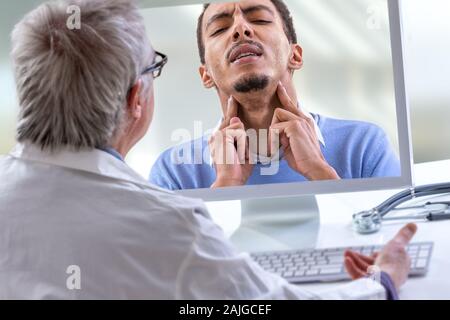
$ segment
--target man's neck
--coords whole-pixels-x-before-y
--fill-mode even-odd
[[[282,107],[277,95],[277,85],[272,85],[263,90],[255,92],[242,94],[237,93],[233,96],[239,104],[238,115],[242,122],[243,122],[246,129],[253,129],[257,130],[262,129],[268,129],[271,125],[275,109]],[[297,98],[292,86],[288,91],[292,101],[297,101]],[[221,97],[222,105],[226,106],[227,96]],[[227,111],[225,107],[223,111]]]
[[[240,105],[238,115],[242,122],[243,122],[246,129],[253,129],[257,130],[262,129],[267,129],[270,127],[275,109],[278,107],[278,100],[273,97],[266,95],[248,95],[245,97],[241,97],[237,96],[236,98]]]

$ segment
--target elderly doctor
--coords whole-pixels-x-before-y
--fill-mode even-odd
[[[154,51],[146,37],[143,21],[134,3],[129,0],[74,0],[45,3],[26,16],[16,27],[12,36],[12,54],[20,107],[17,135],[18,145],[10,154],[0,159],[0,299],[206,299],[300,299],[323,298],[357,299],[366,298],[395,298],[397,289],[405,282],[410,264],[404,248],[416,231],[415,225],[408,225],[375,257],[363,257],[349,251],[345,260],[348,271],[355,280],[333,291],[321,294],[312,293],[290,284],[276,275],[265,272],[245,254],[238,254],[218,226],[213,223],[201,201],[182,197],[149,184],[123,162],[126,154],[145,134],[151,122],[154,107],[153,80],[159,75],[166,60],[164,56]],[[66,27],[68,4],[80,6],[82,16],[80,30]],[[366,277],[367,267],[375,263],[381,270],[381,284]]]

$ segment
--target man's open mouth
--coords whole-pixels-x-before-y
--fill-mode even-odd
[[[253,57],[258,57],[262,56],[263,52],[263,50],[257,46],[252,44],[244,44],[237,47],[232,50],[229,59],[231,64],[239,61],[242,59]]]

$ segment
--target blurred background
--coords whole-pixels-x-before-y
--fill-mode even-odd
[[[299,41],[304,50],[305,68],[294,76],[301,102],[308,111],[333,117],[369,121],[384,127],[394,146],[398,145],[386,0],[286,0],[295,20]],[[131,166],[144,176],[148,176],[151,165],[161,151],[179,142],[179,136],[173,135],[174,130],[181,129],[193,135],[195,131],[205,131],[215,126],[220,116],[220,109],[215,91],[203,89],[198,73],[199,62],[195,34],[197,18],[201,11],[201,5],[191,5],[201,1],[188,1],[149,0],[140,2],[150,38],[155,48],[169,55],[170,62],[166,67],[162,77],[155,81],[156,107],[154,123],[148,134],[130,154],[127,160]],[[403,12],[406,53],[406,73],[411,112],[414,159],[416,163],[450,158],[450,63],[450,2],[446,0],[403,0]],[[9,37],[13,27],[25,13],[43,1],[22,0],[14,2],[0,2],[0,40],[2,44],[0,51],[0,154],[6,154],[14,144],[14,131],[18,108],[15,93],[15,87],[9,57],[10,44]],[[183,7],[166,7],[182,3]]]

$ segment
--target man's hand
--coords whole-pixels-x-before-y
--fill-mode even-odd
[[[247,137],[244,125],[238,117],[238,103],[232,96],[228,101],[227,112],[218,131],[214,133],[209,141],[209,145],[216,173],[216,182],[210,187],[215,188],[229,186],[240,186],[246,183],[252,172],[254,165],[250,163]]]
[[[277,89],[277,95],[283,107],[275,110],[270,130],[270,151],[273,155],[280,146],[280,142],[283,149],[285,158],[291,168],[305,177],[309,180],[335,180],[340,178],[335,170],[327,163],[321,151],[314,125],[314,120],[306,116],[291,99],[283,85],[280,83]]]
[[[355,252],[349,251],[345,252],[345,265],[348,272],[353,279],[358,279],[367,276],[369,267],[374,265],[378,267],[381,271],[385,272],[390,276],[396,287],[398,289],[406,282],[410,268],[410,259],[406,251],[406,247],[414,236],[417,230],[417,225],[413,224],[408,224],[400,230],[396,236],[389,242],[385,245],[381,252],[368,257]]]

